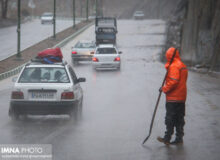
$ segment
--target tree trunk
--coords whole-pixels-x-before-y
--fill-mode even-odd
[[[1,1],[2,13],[2,19],[6,19],[7,17],[8,1],[9,0],[1,0],[0,3]]]

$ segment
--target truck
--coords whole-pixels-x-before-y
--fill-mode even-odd
[[[116,35],[118,31],[117,30],[117,23],[116,18],[110,17],[96,17],[95,21],[95,25],[96,41],[96,45],[103,44],[116,44]]]

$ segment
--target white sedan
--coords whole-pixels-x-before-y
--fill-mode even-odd
[[[54,24],[53,23],[53,18],[54,20],[53,15],[53,13],[49,12],[46,12],[42,14],[41,19],[41,24],[48,23]]]
[[[74,47],[72,47],[71,58],[72,56],[72,61],[75,65],[76,64],[80,61],[91,61],[95,50],[96,45],[95,44],[93,41],[85,40],[80,40],[82,41],[78,41]]]
[[[123,52],[118,51],[118,50],[115,45],[110,44],[106,44],[104,45],[100,45],[96,48],[95,53],[92,60],[93,61],[92,64],[95,70],[96,69],[120,69],[121,63],[121,59],[120,54]]]
[[[20,115],[25,115],[30,114],[34,115],[63,114],[67,114],[71,116],[76,116],[79,110],[81,110],[83,97],[83,92],[80,86],[79,82],[85,82],[85,78],[77,78],[75,73],[72,67],[64,63],[49,64],[45,64],[32,62],[24,67],[15,83],[14,87],[12,91],[11,96],[9,112],[9,116],[13,119],[18,119]]]

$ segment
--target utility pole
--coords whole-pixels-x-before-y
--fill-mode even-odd
[[[76,25],[75,20],[76,15],[75,17],[75,15],[76,11],[75,13],[76,8],[75,5],[75,0],[73,0],[73,28],[75,28],[75,23]]]
[[[96,13],[96,17],[98,17],[98,8],[97,5],[98,7],[98,2],[97,1],[99,0],[95,0],[95,5]]]
[[[18,17],[17,22],[17,58],[20,58],[21,57],[20,48],[20,38],[21,40],[20,33],[20,25],[21,15],[20,10],[21,12],[20,7],[21,9],[21,5],[20,1],[22,0],[18,0],[17,7],[17,19]]]
[[[88,22],[88,11],[89,13],[88,6],[88,2],[89,4],[88,0],[87,0],[86,7],[86,19]]]
[[[56,0],[54,0],[54,4],[53,17],[53,38],[56,38]]]

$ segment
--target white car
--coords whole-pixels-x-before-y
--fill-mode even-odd
[[[135,11],[133,15],[134,19],[144,19],[145,14],[144,13],[143,11]]]
[[[53,13],[50,12],[46,12],[42,14],[41,19],[41,24],[48,23],[54,24],[53,23]]]
[[[95,53],[92,60],[93,61],[92,64],[95,70],[96,69],[120,69],[121,63],[121,59],[120,54],[123,52],[118,51],[118,50],[115,45],[109,44],[101,45],[100,45],[96,48]]]
[[[9,116],[13,119],[18,119],[20,115],[25,115],[29,114],[34,115],[51,115],[55,114],[59,115],[63,114],[67,114],[71,116],[76,116],[76,113],[79,112],[82,106],[83,92],[79,82],[85,82],[85,78],[77,78],[75,72],[70,66],[65,63],[43,64],[39,62],[32,62],[25,65],[15,83],[11,95],[10,105],[9,112]]]
[[[96,46],[94,41],[84,40],[80,40],[82,41],[78,41],[74,47],[72,47],[71,52],[72,62],[75,64],[80,61],[91,61],[94,53],[95,51]]]

